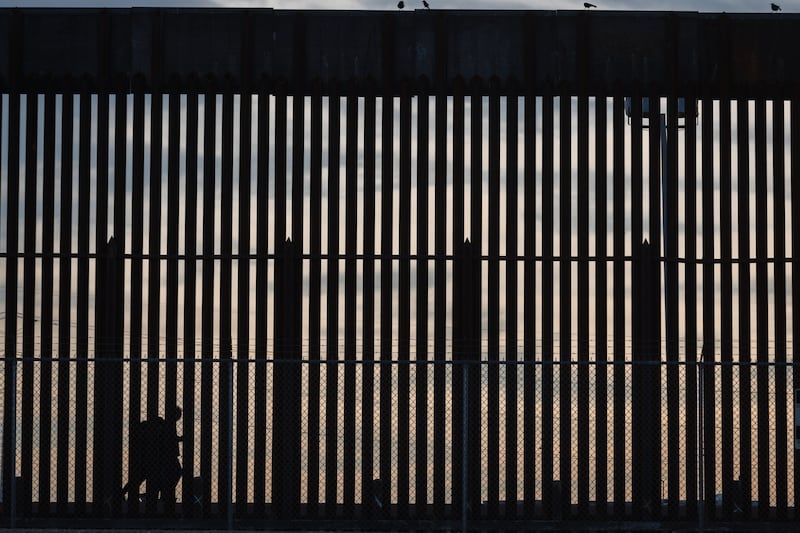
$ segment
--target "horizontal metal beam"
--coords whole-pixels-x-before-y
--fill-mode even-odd
[[[263,9],[130,9],[0,9],[0,91],[206,91],[210,89],[243,92],[280,87],[288,93],[353,93],[398,94],[403,86],[418,94],[450,93],[458,83],[470,92],[588,94],[680,94],[746,96],[789,96],[800,87],[800,47],[796,46],[800,14],[715,14],[686,12],[519,11],[294,11]]]

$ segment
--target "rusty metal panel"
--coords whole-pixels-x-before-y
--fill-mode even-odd
[[[757,90],[770,90],[774,86],[797,83],[800,79],[797,66],[800,61],[800,50],[791,44],[796,41],[799,19],[792,17],[778,18],[763,14],[744,17],[732,17],[728,20],[730,36],[730,51],[720,51],[720,55],[727,54],[732,68],[732,81],[738,86],[750,86]],[[707,44],[713,37],[713,32],[704,32]]]
[[[373,14],[366,12],[333,11],[300,16],[295,14],[295,20],[304,22],[306,34],[306,69],[305,74],[308,79],[319,78],[326,80],[363,80],[369,76],[379,80],[382,73],[382,64],[381,49],[383,42],[381,20]]]
[[[0,35],[4,36],[3,39],[6,42],[0,46],[0,86],[8,86],[10,83],[9,76],[11,64],[12,49],[13,49],[12,41],[13,33],[11,30],[13,12],[9,10],[0,10]]]
[[[70,76],[77,77],[84,75],[95,77],[98,73],[98,36],[97,11],[69,10],[58,11],[40,14],[36,12],[21,12],[24,22],[22,49],[22,73],[25,78]]]
[[[192,75],[203,77],[212,76],[220,78],[231,77],[238,78],[242,68],[241,44],[243,20],[249,13],[241,11],[225,11],[215,13],[213,17],[202,16],[201,12],[181,10],[163,10],[160,40],[163,49],[162,53],[164,73],[168,81],[173,75],[183,80]]]
[[[607,12],[591,15],[589,25],[589,78],[596,86],[638,83],[646,84],[659,83],[663,84],[669,71],[668,58],[665,52],[665,44],[670,38],[670,19],[677,15],[658,13]],[[697,36],[690,25],[685,26],[681,25],[677,28],[680,34],[679,41],[695,42]],[[694,80],[693,74],[689,68],[681,69],[681,80]]]
[[[524,68],[522,52],[524,48],[524,19],[516,12],[505,12],[463,11],[449,13],[447,26],[448,32],[448,77],[459,76],[468,81],[474,78],[482,78],[485,84],[492,76],[504,81],[513,78],[520,78]],[[423,17],[426,13],[419,12]]]
[[[40,86],[65,87],[70,79],[82,79],[91,89],[128,89],[135,82],[148,89],[167,81],[190,91],[194,77],[227,81],[238,91],[284,79],[290,93],[307,92],[309,80],[319,79],[325,93],[348,81],[361,88],[375,82],[381,94],[398,94],[397,82],[408,80],[412,92],[451,91],[456,78],[486,90],[494,77],[504,93],[522,94],[522,86],[558,87],[560,92],[597,94],[646,84],[659,94],[696,89],[709,94],[727,88],[737,95],[765,92],[787,95],[800,83],[800,52],[794,44],[800,17],[792,15],[637,12],[530,11],[439,11],[387,12],[132,8],[128,9],[0,9],[0,34],[9,36],[0,43],[0,85],[16,84],[25,90]]]

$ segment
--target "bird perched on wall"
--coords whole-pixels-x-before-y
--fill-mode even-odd
[[[405,5],[403,1],[404,0],[400,0],[397,5],[398,9],[402,9],[406,6]]]
[[[430,6],[427,0],[422,0],[423,5],[425,9],[430,9]]]
[[[781,11],[781,7],[778,5],[774,3],[771,3],[771,8],[773,12]]]
[[[597,6],[593,4],[588,2],[584,2],[584,4],[583,4],[586,9],[594,8],[598,7]]]

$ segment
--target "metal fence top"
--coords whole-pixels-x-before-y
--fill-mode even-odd
[[[0,71],[0,92],[222,92],[361,95],[458,94],[661,95],[731,97],[791,97],[800,85],[800,49],[794,45],[800,14],[741,14],[682,12],[529,11],[296,11],[265,9],[130,9],[0,9]]]

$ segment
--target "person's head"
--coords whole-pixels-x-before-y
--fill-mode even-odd
[[[168,415],[168,420],[172,421],[176,421],[180,419],[182,415],[182,411],[180,407],[176,406],[175,406],[168,412],[167,417]]]

